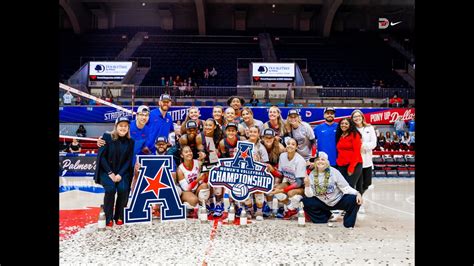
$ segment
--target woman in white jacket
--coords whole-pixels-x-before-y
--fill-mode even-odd
[[[372,170],[373,166],[372,157],[372,150],[376,148],[377,144],[377,138],[374,127],[370,124],[366,123],[364,115],[361,110],[356,110],[352,111],[351,118],[354,123],[355,123],[356,127],[361,134],[362,138],[361,154],[363,162],[362,176],[359,179],[356,185],[356,189],[363,195],[364,193],[372,183]],[[365,211],[362,205],[359,211],[362,215]]]

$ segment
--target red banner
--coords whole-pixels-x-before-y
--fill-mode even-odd
[[[407,108],[394,108],[392,109],[386,109],[386,110],[367,113],[364,114],[367,123],[374,124],[392,124],[400,117],[402,117],[402,120],[406,122],[407,121],[411,120],[415,114],[415,109],[413,108],[405,109]]]

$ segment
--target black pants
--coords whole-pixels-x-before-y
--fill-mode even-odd
[[[337,166],[338,169],[341,173],[352,188],[357,189],[357,181],[358,183],[360,176],[361,178],[362,170],[362,163],[358,163],[356,166],[352,175],[349,175],[347,171],[349,165],[343,166]]]
[[[101,177],[101,183],[104,188],[105,192],[104,199],[104,210],[106,217],[106,223],[110,222],[112,219],[116,221],[119,219],[124,220],[124,209],[127,205],[130,187],[130,183],[128,179],[123,177],[119,183],[114,183],[106,174]],[[118,195],[115,201],[115,196],[116,192]],[[115,213],[114,210],[114,205],[115,207]]]
[[[360,206],[356,202],[356,196],[349,194],[344,194],[337,204],[331,207],[327,205],[316,197],[306,197],[302,199],[304,206],[304,210],[308,215],[313,223],[327,223],[330,218],[331,214],[330,210],[342,210],[346,211],[343,220],[344,227],[354,227],[356,220],[358,210]]]
[[[355,189],[361,193],[361,196],[368,188],[372,183],[372,167],[362,168],[362,173],[358,181],[356,186],[358,187]]]

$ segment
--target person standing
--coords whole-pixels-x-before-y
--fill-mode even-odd
[[[212,116],[215,121],[217,124],[221,129],[221,130],[224,128],[222,128],[225,123],[225,120],[223,116],[224,112],[224,110],[222,106],[221,106],[218,105],[213,107]]]
[[[398,137],[400,140],[403,137],[404,133],[406,130],[406,125],[404,121],[403,120],[402,116],[398,116],[398,117],[394,124],[395,130]]]
[[[157,137],[162,136],[167,138],[170,133],[174,131],[173,123],[172,118],[169,112],[168,112],[172,104],[172,100],[170,94],[162,94],[159,99],[159,107],[151,111],[149,117],[150,129],[150,133],[146,143],[146,145],[153,154],[156,150],[155,145],[155,141]]]
[[[101,184],[105,188],[104,203],[104,209],[106,217],[106,226],[113,226],[114,220],[117,225],[123,225],[124,208],[127,204],[130,187],[133,174],[132,159],[133,155],[134,141],[130,136],[130,120],[126,117],[120,117],[116,119],[114,130],[110,133],[104,133],[102,137],[107,143],[99,149],[96,164],[97,165],[94,180],[97,184]],[[118,195],[115,201],[116,192]]]
[[[335,167],[336,165],[337,152],[336,145],[336,132],[339,124],[334,121],[335,117],[335,112],[336,112],[335,108],[331,107],[326,107],[323,113],[325,121],[324,123],[317,126],[313,129],[316,138],[317,150],[324,152],[328,155],[328,159],[331,166]]]
[[[336,161],[337,167],[338,169],[347,181],[351,187],[356,188],[356,185],[361,175],[362,171],[362,165],[361,148],[362,146],[361,135],[355,126],[354,122],[348,118],[343,118],[339,123],[336,134],[336,146],[338,155]]]
[[[287,136],[287,132],[285,126],[285,122],[282,117],[281,112],[281,111],[278,107],[274,105],[269,108],[268,112],[268,116],[269,120],[268,121],[264,123],[263,128],[264,129],[270,128],[274,130],[276,135],[275,136],[276,139],[285,146],[286,145],[285,140],[285,136]]]
[[[232,96],[228,98],[227,102],[228,106],[232,107],[234,109],[236,118],[235,118],[237,123],[241,123],[243,120],[241,117],[242,106],[245,104],[245,100],[241,97],[237,96]]]
[[[415,131],[415,116],[414,114],[412,118],[408,123],[408,131],[410,136],[413,136]]]
[[[311,155],[312,148],[315,143],[315,137],[314,132],[310,125],[302,120],[300,115],[298,111],[294,109],[290,109],[288,113],[287,119],[285,125],[287,131],[291,138],[294,138],[297,142],[297,151],[307,162]]]
[[[372,174],[373,166],[372,155],[372,151],[377,145],[377,138],[374,127],[370,124],[366,123],[364,115],[361,110],[354,110],[351,115],[351,119],[352,119],[357,129],[360,133],[362,137],[361,155],[363,163],[362,173],[356,185],[356,189],[362,196],[372,183]],[[365,208],[361,205],[359,211],[361,214],[365,213]]]
[[[73,101],[74,97],[68,90],[63,96],[63,101],[64,105],[71,105],[72,103],[72,99]]]

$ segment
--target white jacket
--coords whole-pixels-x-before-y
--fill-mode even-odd
[[[357,128],[360,133],[361,133],[362,137],[361,155],[363,160],[363,168],[373,167],[372,156],[372,151],[377,145],[377,138],[374,127],[370,125],[371,126],[366,126],[358,128]]]

